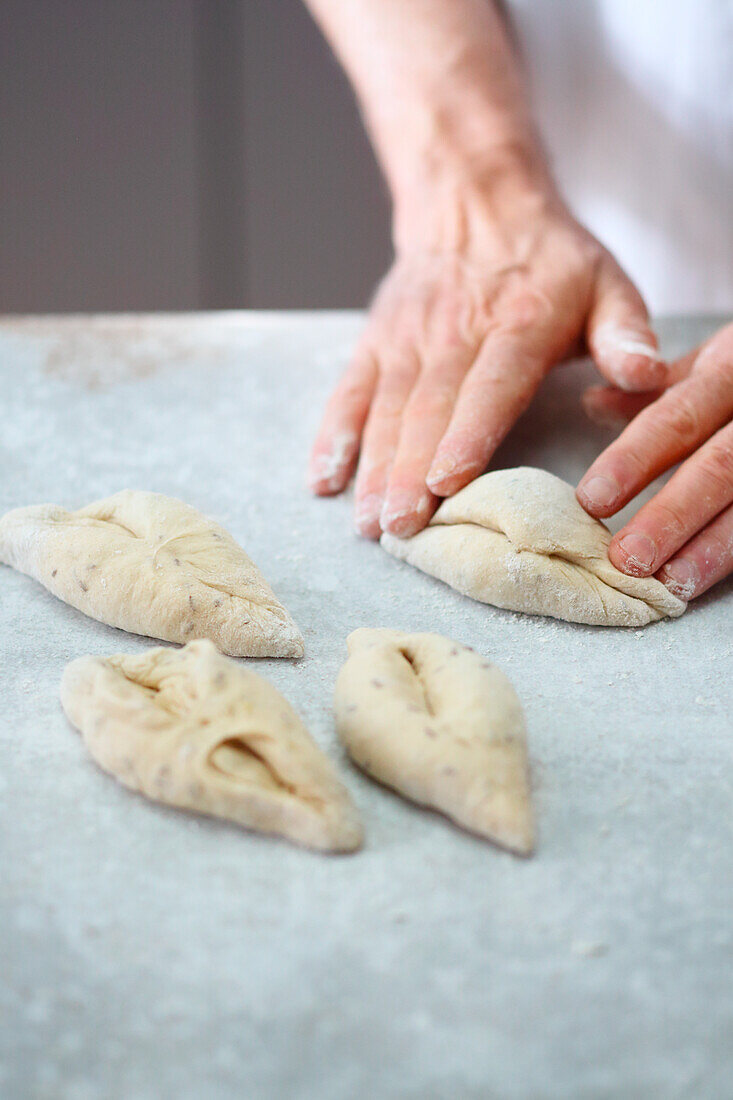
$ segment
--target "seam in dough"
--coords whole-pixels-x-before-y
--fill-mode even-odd
[[[154,648],[139,656],[83,657],[68,665],[62,678],[61,701],[69,721],[79,730],[95,762],[124,785],[156,801],[226,819],[255,830],[277,834],[308,847],[329,851],[353,851],[362,844],[362,829],[355,807],[329,760],[314,743],[294,710],[272,685],[251,670],[221,655],[209,640],[197,640],[180,649]]]
[[[654,578],[632,578],[618,571],[606,556],[611,535],[605,525],[587,514],[577,500],[572,486],[544,470],[523,467],[490,472],[478,478],[441,505],[426,528],[411,538],[401,539],[384,532],[380,544],[389,553],[439,579],[473,599],[507,609],[593,625],[614,626],[642,626],[662,618],[680,616],[687,607]]]
[[[404,632],[386,629],[358,629],[348,637],[348,658],[339,673],[334,698],[337,731],[353,760],[368,774],[414,802],[442,812],[460,825],[519,855],[530,855],[534,848],[534,829],[530,798],[525,727],[522,708],[511,684],[501,671],[469,648],[437,634]]]
[[[185,503],[156,493],[126,490],[74,512],[50,504],[12,510],[0,519],[0,561],[35,578],[57,597],[96,620],[133,633],[182,644],[196,637],[209,638],[224,652],[234,656],[302,657],[304,645],[301,633],[256,566],[227,531]]]

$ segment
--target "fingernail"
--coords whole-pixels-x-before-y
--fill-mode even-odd
[[[356,504],[354,520],[357,531],[361,534],[370,535],[375,524],[379,525],[379,520],[383,505],[382,497],[378,494],[370,494],[363,498]]]
[[[647,575],[652,572],[657,554],[656,544],[646,535],[635,533],[631,533],[622,537],[618,544],[626,556],[626,567],[632,572],[641,575]]]
[[[653,344],[639,335],[635,330],[618,326],[615,322],[611,321],[599,327],[596,332],[596,344],[601,352],[621,352],[627,354],[640,355],[655,361],[660,359],[659,351]]]
[[[340,473],[324,466],[319,467],[315,466],[310,469],[307,482],[309,488],[313,491],[330,492],[340,488],[341,480]]]
[[[426,479],[428,484],[441,481],[456,471],[458,464],[456,457],[447,453],[435,461],[430,468]]]
[[[334,487],[341,482],[344,469],[353,458],[355,454],[358,438],[354,433],[344,432],[335,436],[331,443],[331,449],[314,456],[311,460],[309,472],[309,483],[311,488],[323,487],[328,488]]]
[[[429,498],[424,494],[416,499],[413,494],[402,492],[397,492],[388,496],[382,509],[380,519],[382,529],[388,529],[395,534],[400,534],[403,528],[411,530],[414,525],[414,520],[423,515],[429,508]]]
[[[626,335],[621,332],[615,346],[620,351],[632,355],[639,355],[650,359],[656,363],[660,358],[658,350],[653,345],[642,340],[632,334]]]
[[[581,486],[582,494],[590,505],[604,510],[611,507],[616,501],[620,494],[620,489],[616,482],[607,477],[600,475],[595,475]]]
[[[627,353],[630,357],[623,363],[618,365],[616,372],[616,384],[625,391],[631,393],[647,392],[662,387],[667,377],[666,364],[657,357],[649,357],[650,361],[645,364],[639,359],[638,353],[635,359],[631,353]]]
[[[627,392],[641,392],[662,384],[666,376],[666,368],[658,350],[648,338],[631,328],[620,327],[614,322],[608,322],[598,328],[595,334],[595,346],[599,357],[607,360],[608,366],[612,369],[615,383]]]
[[[333,456],[327,453],[313,457],[310,464],[309,473],[311,480],[319,480],[330,477],[336,472],[338,468],[334,461]]]
[[[698,567],[694,562],[684,558],[677,558],[665,566],[661,572],[663,582],[670,592],[683,600],[688,600],[693,596],[700,578]]]

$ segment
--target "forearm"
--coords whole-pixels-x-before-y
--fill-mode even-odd
[[[570,214],[556,191],[531,115],[522,67],[498,0],[306,0],[350,78],[393,197],[395,260],[371,304],[368,323],[346,374],[332,396],[311,456],[310,483],[317,494],[342,492],[355,472],[355,523],[360,533],[374,539],[384,531],[405,539],[426,527],[441,498],[455,493],[486,469],[502,439],[526,408],[550,368],[585,342],[607,380],[630,391],[660,387],[665,376],[641,297],[609,253]]]
[[[551,188],[542,150],[531,117],[522,70],[502,15],[492,0],[306,0],[353,84],[368,130],[397,208],[416,202],[416,194],[427,189],[520,186]]]

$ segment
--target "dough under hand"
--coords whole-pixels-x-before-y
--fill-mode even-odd
[[[17,509],[0,518],[0,560],[39,580],[51,593],[94,619],[134,633],[180,643],[203,637],[211,639],[221,650],[234,656],[265,656],[302,657],[303,637],[254,564],[227,531],[180,500],[149,492],[126,490],[74,512],[49,504]]]
[[[71,723],[79,729],[95,762],[125,785],[157,801],[227,819],[256,830],[281,835],[306,846],[322,850],[351,851],[361,846],[362,832],[356,810],[327,757],[319,750],[288,703],[266,680],[218,653],[211,641],[192,641],[181,650],[154,648],[140,656],[84,657],[73,662],[65,669],[61,690],[62,705]]]
[[[497,668],[469,649],[437,634],[412,634],[384,629],[359,629],[348,638],[349,656],[337,679],[334,703],[338,733],[353,759],[367,773],[416,802],[443,812],[457,823],[517,853],[530,855],[533,848],[533,826],[529,787],[525,728],[522,708],[509,681]]]
[[[385,532],[380,539],[384,549],[476,600],[503,608],[593,625],[614,626],[642,626],[667,616],[680,616],[687,607],[654,578],[631,578],[615,568],[606,556],[611,535],[605,525],[588,515],[577,501],[572,486],[544,470],[522,467],[491,472],[478,478],[439,506],[428,527],[411,538],[400,539]]]

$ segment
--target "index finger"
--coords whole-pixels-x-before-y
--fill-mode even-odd
[[[615,513],[665,470],[689,455],[728,421],[733,413],[733,382],[726,367],[715,364],[709,369],[696,373],[670,387],[659,399],[638,414],[625,430],[594,462],[579,483],[577,493],[579,501],[592,516],[605,517]]]
[[[490,340],[485,344],[463,383],[448,427],[440,442],[427,477],[427,485],[436,495],[445,496],[453,494],[483,472],[495,451],[515,422],[528,406],[546,372],[548,364],[545,359],[529,349],[526,340],[514,336],[500,340]]]

